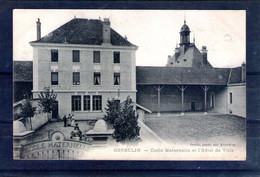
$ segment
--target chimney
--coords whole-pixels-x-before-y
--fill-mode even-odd
[[[202,46],[201,52],[202,54],[203,62],[202,60],[202,65],[203,67],[206,63],[207,65],[207,47],[206,46]]]
[[[37,39],[38,41],[41,37],[41,23],[39,17],[37,23],[36,21],[37,27]]]
[[[243,62],[241,68],[242,72],[241,70],[241,80],[242,82],[246,82],[246,66],[245,62]]]
[[[111,43],[111,39],[110,32],[111,31],[110,28],[110,23],[109,18],[104,18],[103,25],[103,44],[109,44]]]

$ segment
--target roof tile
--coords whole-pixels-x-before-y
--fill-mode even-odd
[[[44,43],[64,43],[66,37],[66,42],[70,43],[71,44],[80,44],[97,45],[101,45],[103,42],[103,23],[101,20],[85,19],[75,18],[63,25],[58,28],[49,34],[45,36],[38,40],[31,42],[33,43],[37,42]],[[135,46],[111,28],[111,44],[115,46],[128,46],[130,47]]]

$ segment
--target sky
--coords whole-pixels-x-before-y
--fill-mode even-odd
[[[191,31],[191,43],[195,35],[195,44],[199,50],[203,46],[207,46],[208,52],[208,61],[215,67],[236,67],[241,65],[246,59],[246,12],[243,10],[178,10],[43,10],[21,9],[15,9],[13,12],[13,60],[32,60],[33,54],[32,48],[29,44],[30,41],[36,40],[36,22],[39,17],[41,24],[41,33],[42,37],[48,34],[62,25],[74,18],[99,19],[109,18],[111,23],[112,28],[124,37],[126,36],[129,41],[139,47],[136,53],[136,66],[166,66],[168,55],[173,55],[176,44],[179,44],[180,39],[179,34],[181,28],[184,23],[184,18]]]

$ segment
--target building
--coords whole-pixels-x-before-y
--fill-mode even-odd
[[[207,57],[207,47],[205,46],[202,47],[201,52],[199,50],[196,46],[195,43],[195,38],[193,38],[193,43],[190,42],[190,32],[191,32],[187,24],[186,25],[186,20],[184,20],[184,24],[181,28],[180,33],[180,40],[179,47],[176,45],[173,56],[168,55],[168,61],[166,66],[177,67],[187,67],[206,68],[212,68],[212,65],[208,62]]]
[[[135,54],[137,47],[129,42],[110,27],[109,19],[99,20],[92,20],[75,18],[47,35],[41,38],[41,24],[39,19],[37,23],[37,40],[30,43],[33,48],[33,97],[37,98],[39,92],[43,91],[44,87],[49,87],[57,93],[57,111],[54,111],[53,117],[62,116],[70,113],[74,114],[77,119],[95,119],[103,116],[108,99],[114,98],[124,100],[129,95],[138,106],[147,111],[158,112],[179,112],[183,114],[187,112],[201,111],[206,113],[211,112],[236,115],[246,117],[246,65],[243,63],[240,67],[232,68],[214,68],[209,62],[207,56],[207,47],[203,46],[201,50],[196,47],[194,38],[192,44],[190,41],[190,30],[185,21],[180,31],[180,43],[175,49],[173,55],[168,57],[168,61],[165,67],[158,67],[136,66],[135,61]]]
[[[173,56],[168,56],[168,61],[166,67],[147,67],[137,66],[137,103],[149,109],[154,112],[158,112],[158,116],[162,112],[182,112],[180,113],[195,111],[212,112],[227,114],[233,114],[246,117],[246,67],[244,62],[241,67],[233,68],[214,68],[209,62],[207,56],[207,47],[203,46],[200,52],[195,44],[195,38],[191,44],[190,40],[190,29],[184,20],[184,24],[181,28],[180,33],[180,40],[179,47],[176,46]]]
[[[14,61],[13,64],[13,72],[14,70],[13,77],[13,85],[14,89],[13,96],[13,101],[16,102],[20,101],[20,100],[28,98],[32,98],[32,94],[31,91],[33,87],[33,73],[32,75],[33,62],[31,61]]]
[[[74,114],[77,119],[95,119],[103,116],[108,99],[116,98],[124,101],[129,95],[135,103],[136,99],[136,74],[135,53],[138,47],[132,44],[110,27],[110,20],[105,17],[104,21],[87,19],[75,18],[63,25],[46,36],[41,37],[41,23],[39,18],[37,22],[37,40],[29,43],[33,48],[33,97],[37,98],[39,93],[46,87],[50,87],[57,95],[56,112],[55,110],[52,117],[67,115],[70,113]]]

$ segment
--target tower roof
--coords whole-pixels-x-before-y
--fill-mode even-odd
[[[186,25],[186,20],[184,20],[184,24],[181,28],[180,32],[190,32],[190,30],[187,24]]]

